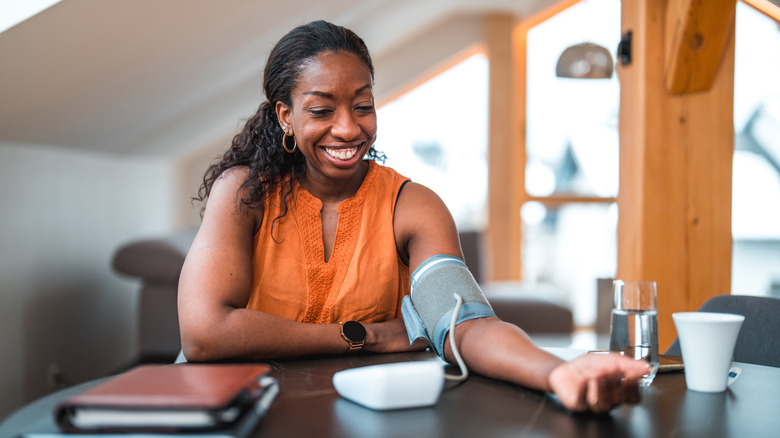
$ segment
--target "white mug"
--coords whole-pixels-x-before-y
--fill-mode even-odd
[[[701,312],[680,312],[672,314],[677,332],[685,369],[686,388],[696,391],[707,392],[721,392],[726,390],[729,371],[737,338],[745,317],[737,314]]]

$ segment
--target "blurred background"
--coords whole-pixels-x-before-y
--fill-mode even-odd
[[[448,205],[462,231],[483,232],[487,223],[488,59],[482,46],[486,14],[510,13],[521,22],[561,3],[555,0],[351,0],[225,1],[187,0],[0,0],[0,322],[0,418],[45,393],[117,371],[133,361],[139,347],[139,281],[111,269],[116,250],[130,242],[166,236],[198,227],[200,204],[191,202],[207,165],[224,151],[236,131],[264,98],[261,89],[262,68],[272,44],[293,27],[318,18],[353,28],[366,41],[375,61],[379,129],[377,147],[388,155],[388,165],[435,190]],[[602,45],[614,56],[620,37],[620,0],[564,1],[571,6],[527,30],[526,191],[537,200],[523,204],[523,283],[553,285],[573,311],[576,326],[588,329],[597,323],[597,281],[616,275],[619,78],[577,79],[556,76],[556,62],[567,47],[584,42]],[[741,1],[737,3],[734,126],[732,293],[780,296],[780,86],[775,76],[780,69],[780,31],[777,22]],[[548,204],[544,197],[566,194],[572,202]]]

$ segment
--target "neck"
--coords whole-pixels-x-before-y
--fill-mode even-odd
[[[325,204],[328,203],[338,203],[355,195],[360,187],[368,171],[369,165],[368,161],[362,160],[356,172],[347,178],[341,179],[334,179],[313,171],[307,168],[306,172],[300,179],[300,185],[306,190]]]

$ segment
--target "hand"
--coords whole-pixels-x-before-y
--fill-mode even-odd
[[[587,354],[570,362],[566,362],[553,369],[548,378],[549,386],[566,408],[579,412],[590,411],[598,413],[606,412],[622,403],[638,403],[640,399],[638,384],[639,379],[645,374],[649,372],[649,365],[645,362],[639,361],[613,354]]]
[[[416,340],[410,347],[408,337],[402,318],[395,319],[378,323],[370,323],[364,324],[367,334],[364,350],[370,352],[385,353],[411,351],[416,351],[425,349],[428,345],[426,341],[421,339]]]

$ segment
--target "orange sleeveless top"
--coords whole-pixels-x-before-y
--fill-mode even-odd
[[[361,186],[353,198],[342,201],[338,208],[338,226],[329,263],[324,262],[324,247],[322,239],[321,201],[304,189],[296,182],[292,193],[288,199],[289,210],[285,216],[273,223],[282,210],[282,192],[278,187],[266,202],[262,226],[254,237],[253,271],[252,290],[246,307],[301,322],[326,323],[354,320],[362,322],[377,322],[400,317],[402,297],[410,292],[410,270],[398,257],[393,229],[393,219],[396,200],[402,185],[407,179],[391,169],[369,160],[369,169]]]

